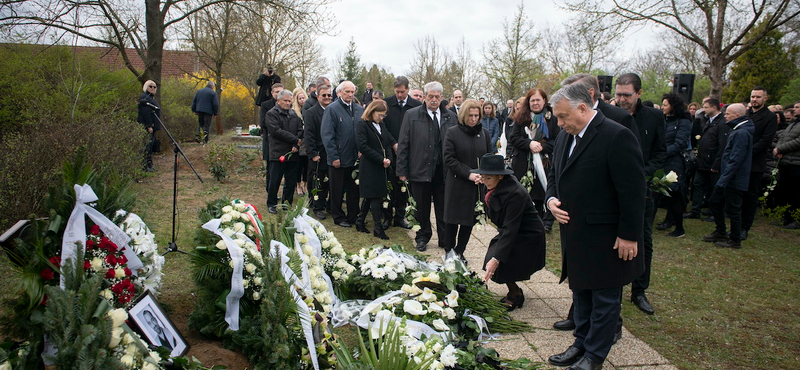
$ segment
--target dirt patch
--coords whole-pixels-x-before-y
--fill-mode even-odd
[[[190,357],[194,356],[206,366],[217,365],[224,365],[228,369],[237,370],[250,369],[252,368],[244,355],[221,347],[218,342],[202,341],[192,345],[187,355]]]

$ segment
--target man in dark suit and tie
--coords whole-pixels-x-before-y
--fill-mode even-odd
[[[449,110],[454,113],[457,118],[464,96],[463,98],[463,93],[462,91],[457,89],[453,93],[451,104],[452,102],[452,104]]]
[[[409,96],[409,82],[407,78],[399,75],[393,83],[395,95],[389,97],[385,99],[388,109],[386,116],[383,121],[387,128],[395,138],[399,138],[399,134],[405,113],[413,108],[422,105],[421,101],[415,99]],[[390,205],[384,218],[384,223],[388,225],[389,222],[393,220],[394,226],[402,227],[408,229],[410,227],[405,220],[405,209],[407,205],[408,193],[402,191],[404,184],[396,177],[396,163],[389,172],[389,179],[392,183],[392,191]]]
[[[592,108],[594,100],[589,90],[578,84],[563,86],[550,100],[562,131],[557,137],[553,153],[553,167],[548,176],[547,205],[560,225],[562,252],[562,283],[568,276],[574,304],[575,341],[565,352],[549,357],[549,363],[558,366],[570,366],[569,370],[600,370],[612,346],[620,312],[621,288],[643,274],[644,262],[638,252],[642,242],[646,188],[642,155],[638,142],[632,132]]]
[[[361,104],[362,102],[362,107],[366,107],[367,106],[372,102],[373,98],[373,92],[374,92],[372,83],[367,81],[366,85],[366,89],[362,95]]]
[[[321,123],[325,110],[332,102],[332,91],[331,86],[322,84],[317,88],[318,104],[306,110],[303,116],[304,120],[304,143],[306,147],[308,158],[308,179],[317,179],[314,181],[308,180],[308,193],[311,195],[314,189],[320,190],[313,197],[311,203],[315,217],[321,220],[326,218],[325,211],[327,205],[329,186],[328,175],[327,154],[322,141],[321,132]]]
[[[408,180],[411,194],[417,205],[415,217],[420,227],[415,238],[417,251],[425,251],[432,236],[430,217],[431,200],[433,200],[439,244],[442,248],[452,247],[445,244],[445,224],[443,219],[444,205],[444,173],[442,151],[442,144],[446,130],[457,124],[457,117],[450,111],[440,107],[443,91],[442,83],[434,81],[424,85],[424,104],[410,110],[405,114],[399,136],[396,174],[402,182]]]

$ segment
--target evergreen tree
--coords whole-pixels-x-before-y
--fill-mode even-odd
[[[352,82],[357,86],[359,92],[363,92],[364,88],[362,70],[363,68],[360,60],[360,56],[357,52],[355,43],[353,38],[351,38],[346,54],[342,58],[339,64],[340,74],[340,78],[343,78]]]
[[[756,86],[762,86],[766,88],[769,95],[768,104],[774,104],[779,101],[786,85],[791,81],[795,74],[796,48],[787,51],[782,42],[784,34],[777,30],[773,30],[735,60],[730,75],[730,85],[724,89],[723,100],[730,103],[748,101],[752,88]],[[766,25],[762,22],[749,33],[747,39],[762,31]]]

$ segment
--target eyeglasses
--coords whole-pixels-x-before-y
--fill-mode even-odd
[[[153,89],[158,88],[154,85],[151,85],[147,87],[150,88],[155,88]]]
[[[324,97],[332,97],[332,94],[322,94],[319,96]]]

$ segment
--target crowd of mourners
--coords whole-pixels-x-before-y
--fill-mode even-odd
[[[503,301],[511,311],[524,304],[524,293],[517,284],[544,266],[545,236],[558,222],[562,247],[562,281],[568,277],[574,300],[567,318],[553,324],[556,329],[574,331],[575,343],[562,353],[550,357],[549,363],[574,369],[599,369],[621,334],[622,320],[619,314],[623,287],[631,283],[631,302],[648,315],[656,312],[646,295],[650,280],[656,209],[667,210],[655,227],[671,238],[686,237],[686,218],[712,222],[702,240],[723,248],[739,249],[748,237],[758,207],[783,210],[780,228],[798,229],[800,198],[800,101],[789,107],[767,104],[770,96],[764,87],[753,87],[748,101],[727,104],[708,96],[700,104],[686,101],[678,94],[666,93],[659,102],[642,101],[642,79],[632,72],[617,77],[613,92],[601,91],[596,75],[578,74],[568,77],[552,96],[537,87],[499,107],[483,98],[470,99],[457,89],[446,96],[442,84],[435,81],[413,88],[404,76],[396,77],[390,97],[368,83],[362,94],[351,81],[341,81],[335,86],[323,76],[306,89],[285,90],[274,70],[267,67],[257,80],[264,159],[267,163],[266,187],[268,213],[275,213],[293,202],[294,194],[309,194],[313,216],[387,240],[388,227],[414,228],[416,250],[425,251],[433,236],[432,207],[438,246],[463,258],[474,225],[485,217],[498,228],[484,259],[485,278],[509,287]],[[154,83],[148,80],[139,101],[139,119],[151,132],[158,127],[145,118],[158,114]],[[208,135],[209,114],[198,114],[200,129]],[[668,187],[657,191],[656,182]]]

